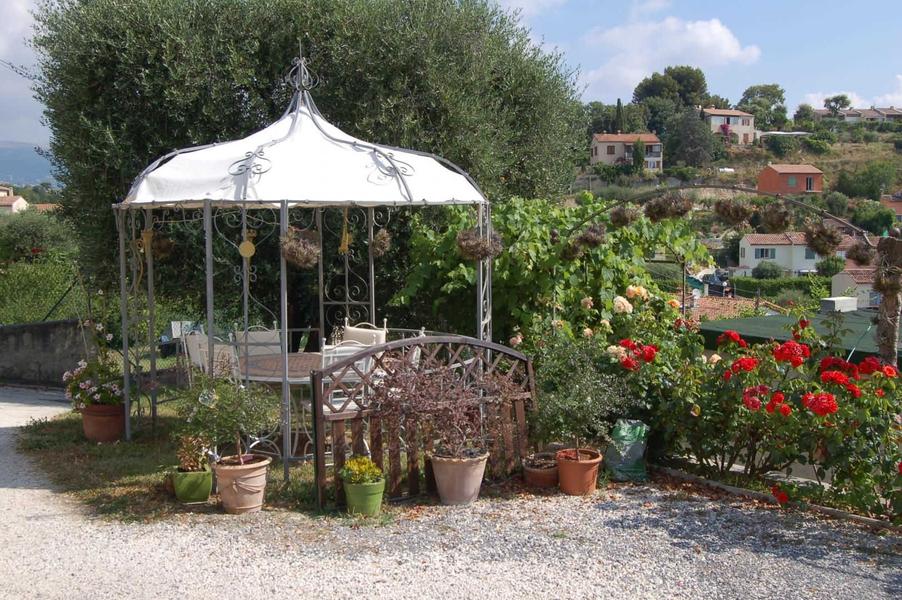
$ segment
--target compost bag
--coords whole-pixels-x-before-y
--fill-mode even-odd
[[[604,463],[614,481],[643,481],[647,479],[647,474],[644,457],[649,431],[648,425],[638,420],[617,419],[611,435],[611,442],[606,449],[604,457]]]

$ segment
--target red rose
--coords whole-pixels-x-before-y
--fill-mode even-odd
[[[876,391],[875,389],[875,394],[877,397],[881,397],[881,398],[885,396],[885,393],[883,389],[877,389]]]
[[[635,350],[637,347],[637,343],[630,339],[622,339],[619,344],[620,346],[630,350]]]
[[[803,395],[801,401],[803,406],[807,408],[808,408],[810,404],[814,398],[814,393],[808,392]]]
[[[823,383],[833,383],[844,386],[849,384],[849,379],[842,371],[831,370],[822,372],[820,378]]]
[[[642,359],[647,363],[653,362],[655,358],[657,351],[656,347],[652,345],[646,345],[642,347]]]
[[[798,324],[801,329],[805,329],[806,328],[810,325],[810,321],[803,318],[804,319],[800,319]]]
[[[773,350],[773,357],[779,362],[790,362],[792,366],[797,368],[803,363],[806,358],[810,357],[810,350],[808,346],[804,344],[800,344],[795,341],[791,340],[777,346]]]
[[[743,398],[743,403],[749,410],[753,411],[758,411],[761,407],[761,402],[759,398],[755,396],[748,396]]]
[[[890,378],[897,378],[898,372],[896,368],[890,365],[885,365],[883,368],[883,374]]]
[[[627,356],[620,359],[620,365],[627,370],[632,371],[637,370],[640,364],[632,357]]]
[[[807,407],[818,416],[825,416],[837,412],[838,408],[834,395],[829,393],[820,393],[812,396],[814,397],[808,402]]]
[[[854,398],[861,398],[861,391],[859,387],[854,384],[850,383],[846,385],[846,389],[851,393]]]
[[[767,411],[770,415],[771,414],[775,411],[775,404],[772,402],[768,402],[768,403],[765,407],[766,413]]]
[[[788,417],[792,412],[792,408],[787,404],[781,404],[779,410],[781,414],[785,417]]]
[[[881,370],[881,366],[880,362],[877,358],[873,356],[869,356],[862,361],[858,366],[860,373],[865,375],[869,375]]]
[[[771,401],[775,404],[782,404],[785,400],[785,396],[782,392],[778,391],[777,391],[772,394]]]
[[[787,503],[789,499],[788,495],[785,491],[781,490],[779,486],[775,485],[771,487],[772,494],[776,500],[780,505]]]
[[[731,379],[732,375],[732,371],[728,370],[726,371],[725,371],[723,375],[723,379],[726,381],[728,381]]]

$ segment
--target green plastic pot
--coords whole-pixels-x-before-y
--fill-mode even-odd
[[[196,471],[190,472],[174,471],[171,475],[175,494],[178,500],[183,503],[194,503],[205,502],[208,500],[212,490],[213,473],[207,466],[204,471]]]
[[[344,487],[347,503],[348,513],[353,514],[371,515],[376,515],[380,513],[385,485],[385,480],[383,479],[377,482],[356,484],[344,482]]]

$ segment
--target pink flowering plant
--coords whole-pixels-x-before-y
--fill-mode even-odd
[[[74,408],[81,409],[89,405],[118,405],[123,403],[122,376],[114,363],[114,359],[108,345],[113,337],[105,328],[102,323],[86,320],[83,324],[83,331],[94,343],[96,354],[88,360],[80,360],[72,370],[66,371],[63,375],[66,396],[73,404]]]

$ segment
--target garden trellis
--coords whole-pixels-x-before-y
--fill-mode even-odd
[[[248,332],[251,304],[258,303],[251,287],[257,276],[252,260],[256,245],[276,233],[283,239],[291,228],[313,232],[319,246],[318,277],[318,332],[320,340],[345,319],[376,323],[374,247],[374,228],[384,225],[393,209],[471,204],[477,213],[477,231],[489,241],[492,235],[490,206],[479,187],[467,173],[447,160],[431,154],[361,141],[329,124],[316,107],[310,92],[315,83],[301,54],[287,77],[296,92],[287,110],[275,123],[243,139],[177,150],[153,162],[136,179],[123,202],[113,205],[119,234],[120,300],[127,440],[131,437],[130,416],[131,365],[129,359],[129,295],[143,278],[146,283],[151,407],[156,410],[156,359],[154,281],[154,231],[172,223],[201,223],[204,230],[207,349],[209,373],[216,371],[214,274],[220,257],[214,256],[214,238],[219,235],[241,260],[231,275],[241,284],[243,331]],[[287,259],[281,254],[279,268],[279,314],[273,316],[280,328],[282,403],[282,450],[287,472],[291,449]],[[491,258],[476,260],[476,338],[491,341]],[[337,270],[324,270],[326,238],[336,235],[323,217],[326,210],[341,212],[343,220]],[[363,234],[351,248],[347,229],[350,220]],[[241,231],[238,243],[221,233],[227,226]]]

